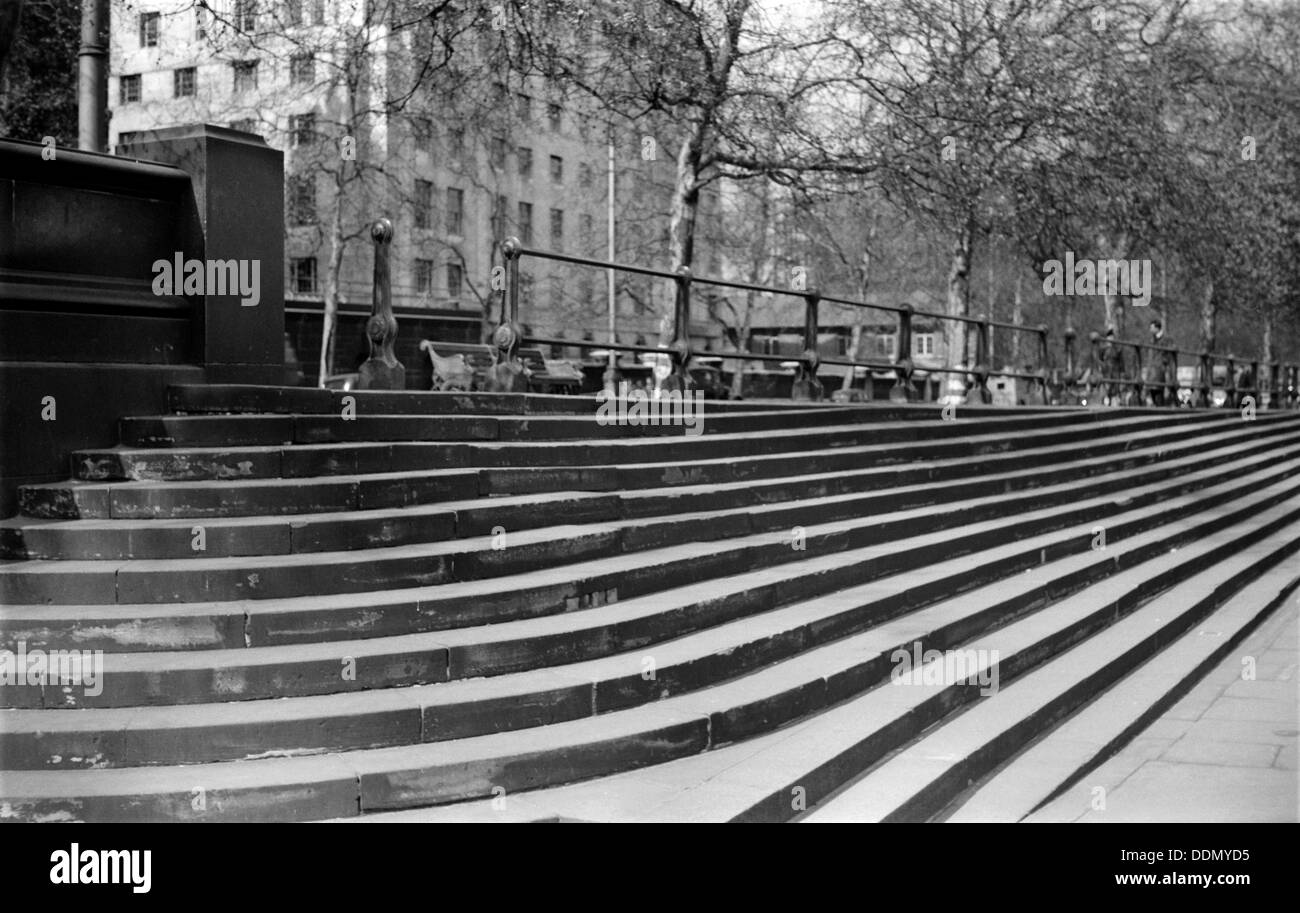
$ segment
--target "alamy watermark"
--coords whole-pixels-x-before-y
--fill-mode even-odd
[[[618,393],[614,395],[603,389],[595,395],[599,405],[596,413],[597,423],[602,426],[615,425],[641,426],[682,425],[688,435],[698,435],[703,432],[704,404],[704,391],[655,391],[655,396],[640,388],[629,389],[628,382],[620,382]]]
[[[79,843],[71,843],[69,850],[56,850],[51,855],[50,882],[56,884],[123,884],[132,886],[133,893],[148,893],[151,888],[151,850],[103,850],[81,849]]]
[[[173,260],[159,259],[152,264],[153,279],[152,288],[155,295],[195,295],[212,296],[239,295],[243,307],[256,306],[260,301],[260,260],[185,260],[182,252],[176,252]]]
[[[914,641],[910,651],[904,647],[896,648],[889,657],[894,666],[891,672],[891,679],[896,684],[930,685],[979,684],[981,696],[989,696],[997,693],[999,685],[998,650],[975,649],[942,651],[935,649],[923,650],[921,641]]]
[[[1076,260],[1072,251],[1067,251],[1064,261],[1053,259],[1044,262],[1043,293],[1050,296],[1101,295],[1130,297],[1134,305],[1145,306],[1150,303],[1152,292],[1152,265],[1150,260],[1096,260],[1084,259]]]
[[[28,650],[26,641],[18,641],[16,650],[0,649],[0,686],[33,686],[80,687],[86,696],[94,697],[100,695],[103,689],[103,650]]]

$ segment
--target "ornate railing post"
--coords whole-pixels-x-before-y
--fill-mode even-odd
[[[405,390],[405,368],[395,357],[394,344],[397,334],[397,323],[392,310],[391,291],[390,249],[394,226],[388,218],[381,218],[372,224],[370,233],[374,246],[372,313],[367,322],[366,329],[370,351],[369,357],[359,368],[357,389]]]
[[[1079,398],[1078,385],[1078,376],[1075,351],[1076,331],[1071,324],[1066,326],[1063,335],[1063,341],[1065,364],[1063,383],[1065,394],[1063,399],[1072,405],[1076,404]]]
[[[1143,362],[1143,344],[1134,342],[1133,347],[1135,352],[1133,385],[1136,395],[1137,405],[1141,406],[1145,404],[1146,387],[1145,382],[1145,374]]]
[[[1180,406],[1179,393],[1181,386],[1178,375],[1180,365],[1179,360],[1179,352],[1176,347],[1167,352],[1165,361],[1164,378],[1167,385],[1167,405],[1176,408]]]
[[[820,361],[817,349],[818,327],[818,313],[820,294],[815,290],[809,290],[804,293],[806,305],[804,337],[804,349],[792,388],[792,399],[820,401],[824,393],[823,386],[816,375]]]
[[[1050,399],[1048,388],[1049,354],[1048,327],[1044,324],[1040,324],[1035,331],[1038,338],[1038,360],[1037,383],[1043,405],[1050,405]]]
[[[1240,404],[1240,395],[1237,389],[1236,364],[1235,358],[1230,356],[1226,361],[1225,394],[1226,392],[1226,405],[1232,408],[1237,408]]]
[[[1255,399],[1257,409],[1262,410],[1264,406],[1261,380],[1259,372],[1259,366],[1260,362],[1257,360],[1251,360],[1251,392]]]
[[[988,404],[992,402],[992,394],[988,387],[988,379],[991,373],[989,343],[990,326],[987,317],[982,315],[976,326],[976,345],[975,364],[972,369],[972,386],[979,402],[983,404]]]
[[[510,237],[503,244],[502,251],[505,262],[506,286],[502,300],[498,324],[493,333],[494,364],[488,374],[487,384],[489,392],[528,392],[528,376],[519,357],[519,349],[522,339],[522,329],[519,323],[519,263],[522,246],[518,238]]]
[[[1197,405],[1202,408],[1210,407],[1211,403],[1212,360],[1208,349],[1202,348],[1199,355],[1199,388]]]
[[[903,304],[898,313],[898,356],[895,363],[896,380],[889,394],[890,401],[898,403],[914,402],[919,398],[912,381],[914,366],[911,356],[912,348],[912,308],[910,304]]]
[[[678,269],[675,281],[676,292],[675,299],[673,336],[670,346],[670,356],[672,364],[670,375],[664,382],[663,389],[670,392],[676,390],[684,393],[692,388],[689,369],[692,353],[690,335],[690,293],[691,271],[688,266],[682,264]]]
[[[1093,391],[1105,383],[1104,372],[1100,360],[1099,349],[1100,335],[1096,330],[1089,333],[1090,350],[1089,361],[1089,366],[1086,372],[1088,380],[1084,387],[1086,399],[1091,403],[1094,398]]]

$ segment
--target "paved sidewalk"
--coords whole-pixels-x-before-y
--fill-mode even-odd
[[[1108,822],[1172,821],[1181,822],[1295,822],[1300,820],[1300,774],[1297,770],[1297,738],[1300,722],[1300,594],[1295,594],[1174,706],[1113,757],[1062,796],[1025,820],[1032,822],[1061,821]],[[1243,679],[1246,657],[1255,658],[1255,680]]]

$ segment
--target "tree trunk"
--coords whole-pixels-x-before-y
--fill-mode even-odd
[[[872,221],[863,250],[859,272],[858,301],[866,303],[871,281],[872,262],[870,245],[874,243],[878,227],[878,219]],[[867,308],[855,307],[854,312],[854,321],[851,329],[849,357],[845,360],[854,360],[858,358],[862,335],[866,320]],[[847,368],[842,385],[843,391],[852,388],[855,377],[856,368]],[[867,395],[870,396],[871,389],[870,372],[868,372]],[[904,356],[900,352],[899,359]]]
[[[1125,339],[1125,321],[1126,313],[1124,298],[1115,294],[1105,294],[1104,299],[1104,309],[1106,328],[1114,327],[1118,339]],[[1121,232],[1112,238],[1105,235],[1099,237],[1098,246],[1103,259],[1126,259],[1128,254],[1128,235]]]
[[[345,245],[342,228],[343,188],[342,170],[340,169],[336,182],[330,229],[330,252],[326,275],[321,345],[318,378],[318,387],[326,387],[326,378],[333,373],[341,265]]]
[[[755,293],[747,290],[745,308],[738,334],[738,348],[742,353],[749,350],[752,327],[752,313]],[[743,397],[744,370],[747,364],[746,360],[736,359],[731,386],[732,397],[736,399]]]
[[[1014,287],[1012,316],[1011,323],[1018,325],[1024,324],[1024,317],[1022,287],[1023,275],[1017,271]],[[1010,333],[1010,366],[1012,370],[1018,371],[1023,367],[1021,363],[1022,339],[1022,332],[1014,331]]]
[[[947,288],[947,313],[952,316],[969,316],[971,251],[973,229],[968,221],[959,231],[953,241]],[[965,324],[958,321],[945,321],[945,341],[949,366],[958,365],[964,367],[968,365],[967,350],[968,332]]]
[[[854,322],[851,328],[848,356],[846,360],[857,360],[862,337],[865,308],[855,308]],[[842,381],[841,390],[849,390],[854,384],[856,368],[848,367]]]
[[[691,131],[683,141],[677,159],[676,176],[670,209],[670,270],[675,272],[681,266],[690,267],[693,261],[696,220],[698,212],[699,192],[698,178],[703,137],[701,127],[693,125]],[[673,302],[671,295],[659,323],[660,345],[667,345],[672,340]]]
[[[1201,325],[1200,344],[1201,348],[1207,351],[1214,351],[1217,339],[1217,306],[1214,294],[1214,285],[1213,280],[1207,280],[1202,295],[1200,310],[1200,319]]]
[[[987,284],[987,305],[984,317],[990,321],[996,320],[995,270],[993,238],[990,237],[987,255],[987,268],[986,272]],[[987,366],[991,368],[996,367],[996,328],[990,325],[988,329],[987,352]]]

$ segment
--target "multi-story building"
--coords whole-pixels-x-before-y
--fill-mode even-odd
[[[139,131],[196,122],[214,123],[261,135],[286,154],[286,285],[289,308],[318,309],[334,283],[340,306],[368,307],[371,294],[369,223],[383,215],[393,221],[394,305],[484,313],[486,323],[496,319],[492,273],[504,238],[515,234],[528,246],[602,258],[607,254],[609,140],[614,146],[616,260],[666,267],[669,209],[675,166],[670,133],[659,134],[647,124],[612,126],[591,108],[542,80],[493,63],[493,42],[499,40],[488,8],[466,7],[465,13],[409,24],[414,3],[386,3],[381,0],[212,0],[196,9],[192,0],[116,0],[111,37],[110,145],[124,148]],[[527,259],[522,270],[521,321],[536,335],[604,341],[608,298],[603,271]],[[621,275],[617,298],[619,342],[654,342],[670,284]],[[714,193],[707,192],[702,205],[700,237],[706,237],[717,207]],[[339,351],[335,360],[344,371],[355,353]],[[454,42],[460,57],[445,58],[438,49]],[[701,325],[699,343],[707,344],[710,328]]]

